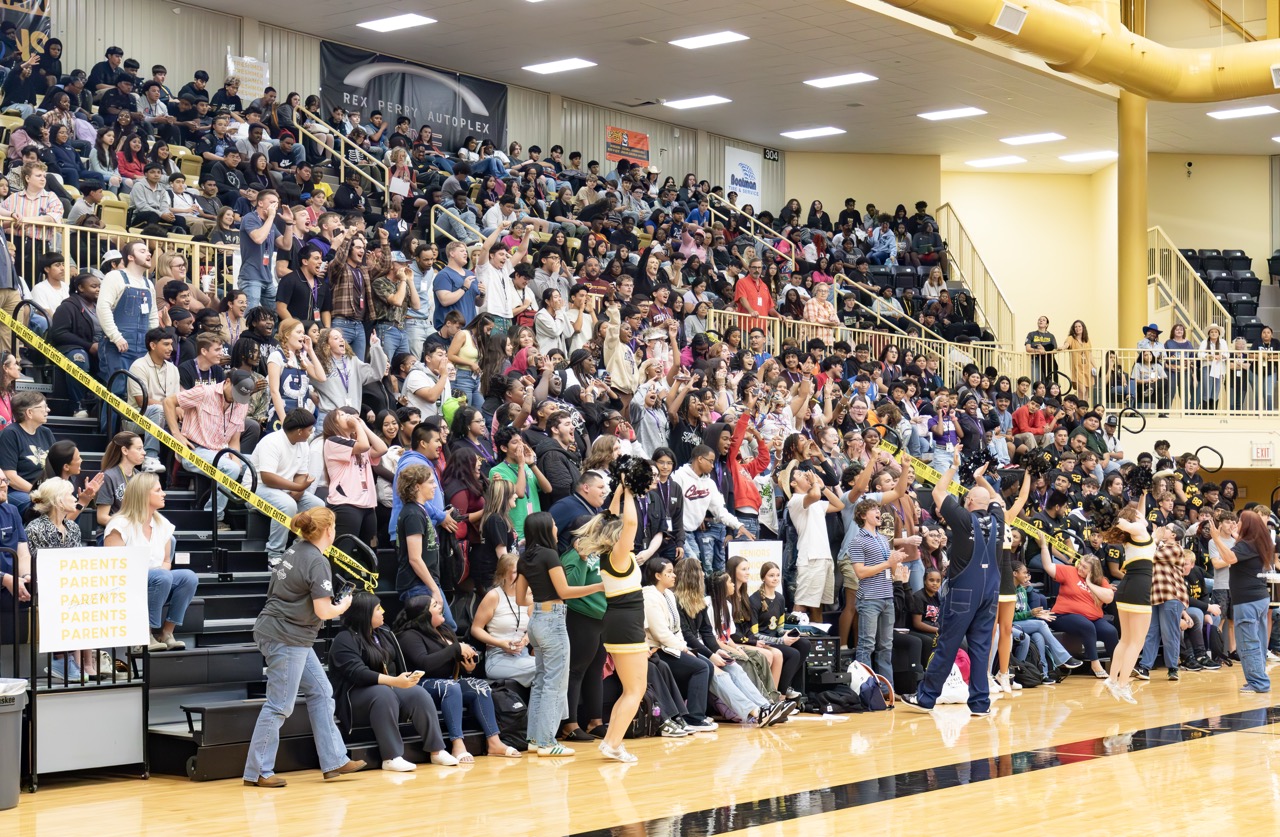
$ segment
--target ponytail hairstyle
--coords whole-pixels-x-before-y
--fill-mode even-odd
[[[121,431],[114,435],[106,447],[100,466],[100,471],[106,472],[121,463],[123,456],[123,450],[130,448],[137,441],[141,439],[139,435],[130,431]]]

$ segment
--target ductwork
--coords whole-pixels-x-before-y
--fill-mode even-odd
[[[1280,65],[1280,41],[1273,40],[1202,49],[1181,49],[1169,47],[1129,32],[1120,21],[1119,0],[1009,0],[882,0],[888,4],[1040,58],[1052,69],[1115,85],[1150,100],[1170,102],[1215,102],[1275,94],[1278,86],[1273,82],[1272,65]],[[1007,5],[1027,12],[1018,35],[993,26]]]

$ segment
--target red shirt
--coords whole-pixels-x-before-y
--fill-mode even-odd
[[[756,314],[760,316],[772,316],[775,309],[774,301],[766,283],[762,278],[754,278],[749,274],[745,274],[739,277],[735,287],[734,299],[738,309],[742,313],[751,313],[743,303],[749,304]]]
[[[1093,621],[1103,618],[1103,613],[1076,567],[1057,565],[1056,570],[1059,586],[1058,595],[1051,611],[1057,614],[1077,614]],[[1099,586],[1110,588],[1109,584],[1104,577]]]
[[[1013,434],[1030,433],[1038,436],[1043,434],[1046,423],[1046,419],[1042,408],[1033,413],[1029,410],[1028,405],[1023,405],[1013,412],[1012,419]]]

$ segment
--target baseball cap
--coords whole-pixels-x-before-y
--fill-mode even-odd
[[[1105,419],[1105,424],[1109,426],[1118,426],[1118,418],[1112,414]]]
[[[396,263],[407,263],[410,261],[407,255],[400,251],[393,251],[391,255],[392,261]]]
[[[123,255],[119,250],[113,249],[105,252],[102,256],[101,262],[104,263],[122,259]]]
[[[238,404],[248,404],[255,392],[256,386],[252,375],[242,370],[234,370],[227,376],[232,388],[231,396],[234,402]]]

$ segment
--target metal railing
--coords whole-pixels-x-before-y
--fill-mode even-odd
[[[374,188],[375,192],[381,196],[384,207],[390,205],[390,170],[382,161],[363,148],[353,143],[338,131],[332,129],[330,134],[334,141],[333,145],[326,143],[316,133],[304,128],[304,121],[308,119],[326,125],[323,120],[299,104],[295,109],[303,118],[296,120],[299,132],[311,140],[322,152],[331,156],[337,161],[339,172],[339,183],[345,182],[347,168],[355,171]],[[359,165],[353,164],[340,150],[354,149],[365,162]],[[375,171],[380,171],[382,178],[376,178],[360,166],[367,165]]]
[[[485,237],[480,230],[468,224],[441,204],[433,204],[430,209],[430,228],[433,239],[438,233],[453,241],[462,241],[443,227],[437,224],[437,216],[441,213],[448,213],[456,223],[475,235],[482,243]],[[477,246],[476,244],[469,244],[462,242],[470,248]]]
[[[106,251],[118,250],[131,241],[144,241],[152,252],[157,286],[170,279],[180,279],[207,294],[221,296],[236,285],[235,266],[240,251],[234,246],[195,241],[185,237],[157,237],[113,230],[79,227],[48,221],[15,221],[5,229],[6,238],[15,246],[14,268],[31,288],[40,281],[39,260],[46,251],[60,252],[63,257],[66,282],[78,272],[99,267]],[[163,257],[168,255],[181,256],[182,260],[162,265]]]
[[[780,238],[778,232],[762,224],[750,216],[743,214],[730,204],[715,195],[711,195],[713,204],[717,202],[727,207],[732,207],[732,211],[738,215],[740,225],[745,221],[752,238],[778,257],[789,264],[791,272],[795,270],[796,262],[794,254],[785,253],[770,243],[769,239]],[[728,215],[717,210],[714,205],[710,208],[713,220],[719,220],[727,229],[729,224]]]
[[[1018,345],[1017,331],[1012,310],[1003,291],[990,273],[953,207],[949,204],[943,204],[937,209],[938,233],[947,245],[947,256],[952,280],[962,282],[970,292],[976,305],[980,325],[984,324],[995,335],[997,342],[1010,346]]]
[[[1205,338],[1208,327],[1213,323],[1229,329],[1233,318],[1184,257],[1161,227],[1155,226],[1148,229],[1148,270],[1149,308],[1154,321],[1167,329],[1177,322],[1186,326],[1188,340],[1198,344]]]

